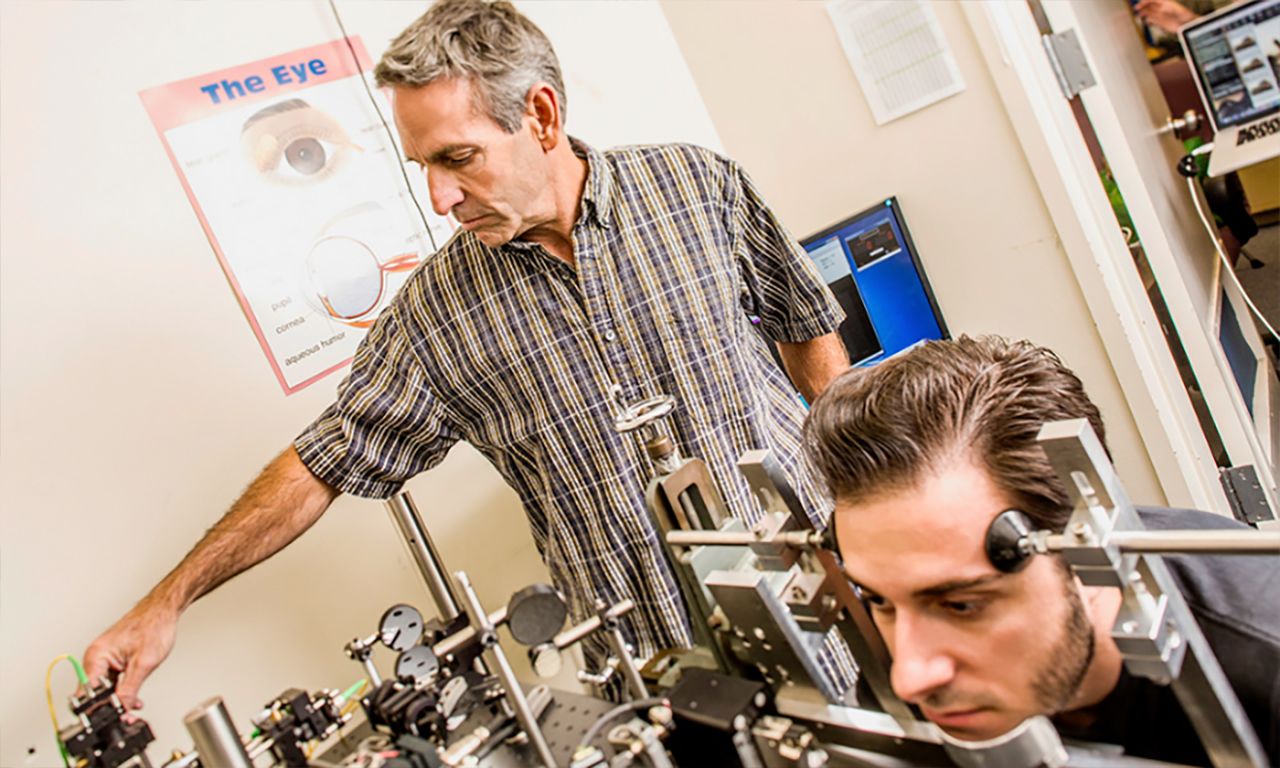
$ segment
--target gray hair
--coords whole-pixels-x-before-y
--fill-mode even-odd
[[[374,72],[378,86],[423,86],[440,79],[465,79],[471,84],[477,108],[510,134],[519,130],[529,89],[540,80],[550,84],[556,93],[562,122],[566,111],[566,99],[559,63],[550,42],[539,28],[507,2],[484,0],[439,0],[397,37],[383,55]]]

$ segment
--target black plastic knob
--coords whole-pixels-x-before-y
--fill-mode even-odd
[[[1021,570],[1029,563],[1033,553],[1027,545],[1028,537],[1031,532],[1031,521],[1023,511],[1011,509],[999,514],[988,527],[985,540],[985,551],[989,561],[998,570],[1005,573],[1013,573]]]

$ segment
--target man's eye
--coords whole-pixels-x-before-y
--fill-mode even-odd
[[[872,593],[862,592],[861,596],[864,602],[870,609],[873,612],[884,615],[892,612],[893,608],[892,604],[882,596]]]
[[[945,611],[954,616],[968,618],[976,617],[986,605],[979,601],[944,601],[939,604]]]
[[[290,99],[258,111],[247,120],[242,129],[242,142],[254,167],[265,178],[271,181],[290,184],[313,183],[328,176],[341,162],[348,149],[355,147],[342,127],[333,117],[300,99]]]
[[[460,167],[466,165],[474,157],[474,153],[466,153],[461,155],[449,156],[445,158],[445,164],[451,167]]]
[[[896,619],[896,609],[892,604],[882,599],[875,603],[868,603],[868,612],[873,621],[882,628],[891,625]]]

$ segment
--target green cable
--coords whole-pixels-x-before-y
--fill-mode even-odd
[[[79,682],[83,685],[87,686],[90,684],[81,664],[74,656],[68,654],[67,658],[72,665]]]
[[[360,688],[366,684],[367,679],[361,679],[344,691],[339,698],[344,702],[351,698]],[[259,728],[255,727],[249,736],[250,740],[258,737],[263,731]]]
[[[80,662],[72,654],[64,654],[64,656],[72,665],[78,680],[81,685],[88,687],[89,681]],[[70,756],[66,746],[62,740],[60,733],[55,732],[55,741],[65,768],[70,768]]]
[[[348,700],[362,687],[367,683],[367,679],[361,679],[347,689],[347,690],[342,693],[340,697],[344,702]]]

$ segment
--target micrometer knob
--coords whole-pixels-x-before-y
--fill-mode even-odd
[[[621,434],[629,433],[648,425],[670,414],[676,403],[675,398],[669,395],[658,395],[626,407],[615,419],[615,430]]]

